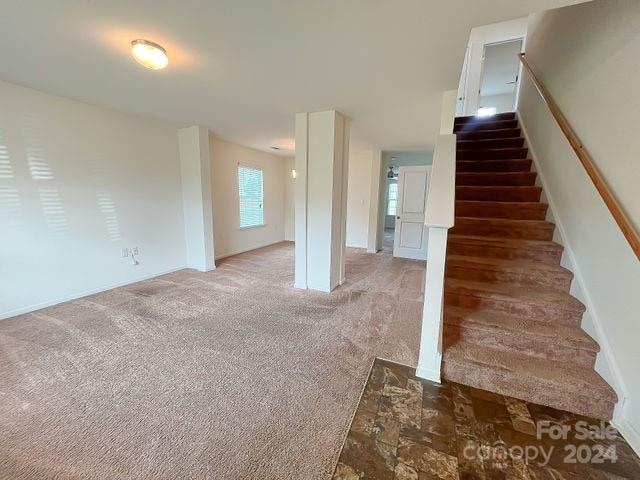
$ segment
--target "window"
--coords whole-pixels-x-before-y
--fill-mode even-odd
[[[397,193],[398,183],[390,183],[388,186],[388,192],[387,211],[387,215],[392,216],[396,216]]]
[[[238,170],[239,213],[239,220],[240,228],[246,228],[264,225],[263,202],[263,171],[259,169],[247,167],[239,165]]]
[[[484,117],[491,116],[495,115],[497,110],[496,107],[480,107],[477,112],[477,116]]]

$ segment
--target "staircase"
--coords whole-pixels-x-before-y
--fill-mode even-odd
[[[487,118],[466,117],[456,118],[454,130],[457,136],[457,157],[455,225],[449,232],[446,263],[444,328],[443,376],[449,380],[595,418],[610,419],[617,399],[612,389],[593,369],[599,345],[580,328],[585,307],[568,293],[573,274],[559,265],[563,247],[552,241],[555,226],[545,220],[548,205],[540,202],[541,187],[535,185],[536,173],[532,171],[515,113],[504,113]]]

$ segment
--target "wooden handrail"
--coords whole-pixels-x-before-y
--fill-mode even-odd
[[[637,257],[640,261],[640,237],[602,176],[559,108],[553,98],[536,76],[526,59],[524,53],[520,53],[519,58],[537,90],[564,134],[593,183]]]

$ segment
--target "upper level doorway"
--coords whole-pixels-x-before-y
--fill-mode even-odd
[[[518,56],[526,47],[526,34],[528,23],[527,16],[502,22],[475,27],[470,31],[469,41],[463,62],[457,96],[456,116],[469,116],[481,114],[490,114],[492,108],[496,108],[496,113],[516,110],[517,105],[521,67]]]
[[[522,49],[522,38],[508,41],[489,44],[484,46],[481,81],[479,96],[478,115],[489,115],[506,112],[511,112],[515,110],[515,106],[519,79],[520,64],[518,56]]]

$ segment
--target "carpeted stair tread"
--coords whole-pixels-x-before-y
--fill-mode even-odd
[[[503,120],[514,120],[516,117],[515,112],[506,112],[495,114],[489,117],[479,117],[476,115],[455,117],[454,124],[462,124],[471,122],[475,122]]]
[[[479,160],[457,161],[456,170],[458,173],[467,172],[527,172],[531,171],[532,159],[510,159],[508,160]]]
[[[473,233],[490,237],[496,237],[515,238],[551,241],[555,227],[552,223],[542,220],[525,220],[504,218],[470,217],[455,216],[455,226],[449,231],[453,234],[466,234],[468,235]]]
[[[574,274],[560,265],[563,247],[553,241],[555,225],[546,221],[548,205],[540,201],[542,188],[536,184],[537,173],[531,170],[532,160],[527,158],[528,150],[518,128],[518,121],[514,112],[487,117],[464,117],[455,120],[456,146],[456,182],[455,223],[448,233],[445,272],[443,350],[443,377],[457,382],[550,406],[600,418],[610,419],[616,399],[614,392],[594,370],[599,345],[581,327],[585,306],[569,293]]]
[[[610,419],[617,397],[614,391],[593,369],[576,367],[562,363],[556,363],[527,355],[493,349],[465,342],[456,342],[445,349],[443,356],[443,377],[448,380],[492,391],[532,402],[597,418]]]
[[[457,150],[456,157],[457,160],[481,160],[485,159],[489,160],[508,159],[526,158],[528,150],[526,147],[514,147],[509,148],[489,148]]]
[[[497,246],[501,246],[507,248],[543,248],[554,251],[563,250],[562,245],[552,241],[544,241],[520,239],[468,235],[456,235],[452,234],[447,238],[451,241],[457,241],[478,244],[482,246],[492,245]]]
[[[524,138],[520,137],[506,137],[504,138],[485,138],[465,140],[461,140],[457,141],[457,150],[479,149],[496,148],[509,148],[522,147],[524,143]]]
[[[559,264],[564,247],[556,242],[551,241],[547,241],[473,235],[463,235],[450,233],[448,236],[448,252],[453,254],[458,251],[474,252],[469,254],[473,256],[484,256],[496,258],[515,259],[528,259],[542,261],[555,264]]]
[[[504,129],[487,130],[485,131],[481,130],[472,132],[456,131],[456,140],[459,141],[473,140],[488,139],[494,139],[509,138],[520,137],[522,131],[518,128],[502,128]]]
[[[498,218],[528,220],[545,220],[548,208],[548,204],[539,202],[509,202],[493,201],[471,200],[460,200],[455,202],[455,215],[462,217],[479,217]]]
[[[449,305],[467,308],[488,308],[511,314],[526,315],[530,318],[545,323],[560,323],[568,325],[580,325],[585,308],[583,304],[567,292],[533,286],[525,288],[519,285],[498,282],[494,283],[450,278],[445,279],[445,303]]]
[[[516,128],[518,123],[516,119],[500,120],[492,120],[486,120],[470,121],[470,122],[454,124],[454,133],[461,132],[459,131],[466,132],[485,130],[499,130]]]
[[[458,172],[456,175],[456,186],[534,186],[537,174],[534,172]]]
[[[475,310],[458,307],[447,306],[444,313],[444,320],[445,324],[483,329],[493,332],[491,336],[498,337],[501,331],[508,331],[517,335],[533,336],[539,341],[551,344],[560,349],[565,348],[577,349],[595,353],[600,351],[599,345],[581,328],[572,326],[540,323],[521,316],[505,314],[498,311],[487,309],[479,309]]]
[[[456,186],[456,200],[463,200],[511,201],[516,202],[520,201],[527,202],[539,202],[542,189],[538,186]]]
[[[523,285],[528,284],[551,288],[562,288],[569,289],[574,274],[560,265],[524,260],[511,260],[486,257],[477,257],[462,255],[452,255],[448,254],[446,260],[446,272],[457,271],[462,273],[450,276],[454,278],[463,278],[462,274],[466,273],[470,275],[469,279],[475,281],[491,281],[491,278],[502,275],[505,280]],[[481,280],[476,276],[471,276],[474,271],[479,275],[485,275],[487,279]]]
[[[583,312],[585,307],[582,303],[568,293],[564,292],[560,292],[552,289],[536,288],[530,288],[524,289],[519,286],[515,286],[510,284],[500,283],[477,282],[460,279],[447,278],[445,285],[445,291],[450,291],[475,296],[488,296],[507,301],[518,301],[524,303],[542,303]]]

